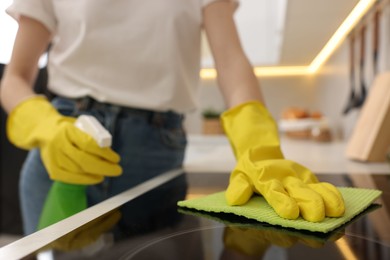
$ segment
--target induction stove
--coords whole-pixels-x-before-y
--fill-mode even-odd
[[[341,227],[329,233],[312,232],[278,227],[229,214],[214,214],[181,208],[175,203],[182,199],[200,196],[225,189],[228,175],[222,174],[188,174],[178,171],[169,172],[161,179],[148,184],[146,189],[136,188],[86,210],[83,214],[76,215],[22,239],[15,244],[7,246],[9,250],[25,250],[20,258],[27,259],[188,259],[200,260],[251,259],[333,259],[390,259],[390,175],[383,174],[359,175],[337,174],[322,174],[318,176],[321,181],[328,181],[337,186],[379,189],[383,192],[380,198],[362,213]],[[147,201],[141,213],[132,210]],[[143,214],[142,212],[151,212],[153,207],[153,214]]]

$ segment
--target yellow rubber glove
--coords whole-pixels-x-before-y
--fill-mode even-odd
[[[42,160],[52,180],[60,181],[72,184],[82,184],[86,185],[99,183],[103,180],[105,176],[117,176],[121,174],[122,170],[118,163],[120,159],[119,155],[110,148],[101,148],[91,136],[85,133],[74,126],[75,118],[63,116],[55,109],[45,97],[41,96],[34,96],[22,102],[15,107],[8,116],[7,125],[7,134],[11,143],[20,148],[25,149],[40,148]]]
[[[300,215],[308,221],[317,222],[323,220],[325,216],[334,217],[342,216],[345,210],[344,201],[340,192],[332,184],[320,182],[312,172],[298,163],[285,159],[281,150],[277,126],[271,115],[261,103],[255,101],[242,104],[223,113],[221,117],[224,129],[230,142],[238,162],[230,177],[229,185],[226,191],[226,198],[229,205],[244,205],[255,192],[263,196],[279,216],[288,219],[296,219]]]

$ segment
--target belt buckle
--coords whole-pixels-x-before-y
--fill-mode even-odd
[[[92,102],[92,99],[88,97],[83,97],[81,98],[76,100],[76,106],[78,110],[83,111],[87,110],[90,106]]]

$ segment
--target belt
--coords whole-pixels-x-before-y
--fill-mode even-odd
[[[158,123],[159,121],[163,122],[170,119],[183,119],[184,117],[183,115],[172,111],[156,111],[144,109],[122,106],[98,101],[90,97],[84,97],[75,99],[76,106],[79,111],[86,111],[91,109],[95,109],[99,110],[100,109],[109,110],[117,112],[121,116],[132,116],[137,115],[148,118],[155,123]]]

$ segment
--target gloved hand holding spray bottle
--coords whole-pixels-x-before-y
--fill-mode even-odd
[[[72,184],[66,183],[59,181],[55,181],[52,186],[48,194],[41,214],[40,221],[38,225],[38,229],[44,228],[59,221],[77,213],[87,208],[86,185]],[[106,147],[110,147],[112,143],[112,136],[93,116],[85,115],[80,115],[75,122],[75,126],[84,132],[92,136],[99,146],[103,148]]]
[[[93,185],[102,182],[104,178],[118,176],[123,172],[119,164],[120,156],[108,147],[101,147],[92,136],[86,133],[87,129],[81,130],[75,125],[76,119],[71,117],[61,115],[44,96],[35,95],[21,102],[10,112],[7,122],[7,135],[11,143],[20,148],[28,150],[39,147],[42,161],[51,179],[55,181],[50,192],[41,217],[40,229],[86,208],[86,196],[85,191],[86,185]],[[66,191],[66,195],[59,194],[59,190]]]

